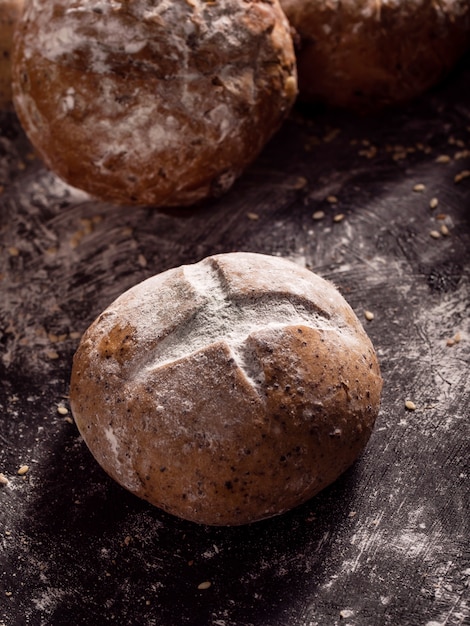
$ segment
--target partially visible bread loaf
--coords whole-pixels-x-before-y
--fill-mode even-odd
[[[382,382],[374,349],[355,314],[334,286],[311,272],[281,258],[249,253],[232,253],[209,257],[196,264],[172,269],[150,278],[121,295],[86,331],[74,358],[70,392],[71,409],[83,438],[102,467],[125,488],[172,514],[200,523],[219,525],[244,524],[279,514],[303,502],[334,481],[352,463],[367,443],[378,412]]]
[[[12,91],[11,60],[13,44],[13,36],[15,27],[19,20],[23,6],[23,0],[0,0],[0,110],[7,110],[13,108],[12,101]]]
[[[227,0],[212,2],[201,0],[114,0],[36,0],[27,4],[15,41],[14,74],[15,107],[27,135],[49,167],[69,183],[103,199],[125,204],[186,205],[224,192],[257,155],[288,114],[297,94],[295,60],[290,28],[277,0]]]
[[[322,102],[331,105],[353,109],[362,113],[405,102],[421,94],[442,79],[470,46],[470,0],[280,0],[288,18],[300,36],[300,44],[297,51],[299,82],[299,95],[302,100]]]

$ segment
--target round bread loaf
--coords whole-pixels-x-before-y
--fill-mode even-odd
[[[12,109],[12,91],[11,60],[14,30],[19,20],[23,6],[23,0],[0,0],[0,110],[5,110]]]
[[[252,253],[230,253],[209,257],[195,264],[168,270],[143,282],[121,295],[86,331],[74,358],[70,392],[71,408],[81,434],[97,461],[122,486],[166,511],[189,520],[210,525],[238,525],[277,515],[303,502],[334,481],[354,461],[368,441],[379,407],[382,382],[374,349],[353,311],[333,285],[286,259]]]
[[[221,195],[257,155],[288,114],[297,94],[295,59],[290,28],[277,0],[224,0],[215,2],[204,0],[36,0],[27,4],[15,39],[13,77],[15,109],[28,136],[50,169],[69,183],[102,199],[125,204],[188,205],[207,197]]]
[[[281,5],[300,38],[297,54],[299,81],[299,97],[305,101],[315,101],[355,110],[362,113],[405,102],[419,95],[442,79],[470,46],[470,0],[281,0]]]

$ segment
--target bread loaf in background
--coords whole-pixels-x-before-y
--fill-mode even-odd
[[[12,58],[13,38],[15,27],[19,20],[23,7],[23,0],[0,0],[0,110],[10,110],[13,108],[12,97],[12,77],[11,73],[12,67]]]
[[[241,252],[211,256],[195,264],[170,269],[131,288],[110,305],[86,331],[74,358],[70,392],[71,407],[78,427],[93,455],[109,475],[130,491],[170,513],[195,522],[214,525],[238,525],[274,516],[304,502],[335,480],[355,460],[369,439],[379,408],[382,381],[374,348],[351,308],[333,285],[311,272],[283,258]]]
[[[299,35],[299,44],[296,51],[299,77],[299,99],[309,102],[319,102],[365,113],[406,102],[422,94],[447,75],[459,59],[470,47],[470,0],[447,0],[435,2],[431,0],[281,0],[281,4],[289,20]]]
[[[202,0],[124,0],[117,2],[110,0],[36,0],[27,4],[15,39],[13,81],[15,107],[25,132],[49,168],[70,184],[104,200],[116,203],[162,206],[188,205],[225,192],[275,133],[291,109],[297,94],[295,59],[290,27],[278,1],[236,0],[209,2]]]

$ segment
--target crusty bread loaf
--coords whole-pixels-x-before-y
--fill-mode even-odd
[[[0,110],[8,110],[13,108],[12,101],[12,91],[11,60],[14,30],[19,20],[23,6],[23,0],[0,0]]]
[[[334,481],[356,458],[368,441],[379,407],[382,382],[374,349],[355,314],[334,286],[313,273],[285,259],[252,253],[233,253],[211,256],[196,264],[172,269],[150,278],[121,295],[86,331],[74,358],[70,392],[71,407],[80,432],[98,462],[118,482],[132,492],[171,513],[195,522],[217,525],[238,525],[273,516],[300,504]]]
[[[285,119],[297,94],[295,59],[290,28],[277,0],[224,0],[215,3],[202,0],[123,0],[117,3],[112,0],[36,0],[27,5],[15,39],[14,70],[14,97],[16,109],[27,135],[49,167],[69,183],[103,199],[126,204],[187,205],[224,192],[256,156]]]
[[[299,82],[299,97],[305,101],[315,101],[356,110],[362,113],[405,102],[421,94],[442,79],[470,46],[470,0],[281,0],[281,4],[301,40],[297,50]]]

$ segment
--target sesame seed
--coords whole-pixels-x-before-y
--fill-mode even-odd
[[[431,199],[429,205],[431,209],[436,209],[439,203],[439,202],[438,198],[435,197]]]
[[[451,234],[450,233],[449,229],[446,224],[442,224],[440,228],[440,231],[443,236],[447,236]]]
[[[204,581],[198,585],[198,589],[201,590],[205,590],[211,587],[211,582],[209,581]]]
[[[29,466],[27,465],[23,465],[21,466],[20,466],[17,472],[18,475],[22,476],[28,473],[29,469]]]
[[[298,190],[302,189],[306,187],[308,183],[308,181],[305,177],[299,176],[289,185],[289,188],[294,190]]]
[[[328,195],[326,199],[328,203],[333,204],[337,203],[338,202],[338,198],[337,197],[333,195]]]
[[[405,408],[411,411],[413,411],[417,408],[414,402],[410,400],[406,400],[405,403]]]
[[[248,219],[255,221],[259,219],[259,215],[256,213],[252,212],[248,212],[247,215]]]
[[[373,320],[374,318],[374,313],[368,310],[365,310],[364,313],[364,317],[369,321]]]
[[[333,217],[333,221],[337,223],[342,221],[345,218],[345,214],[341,213],[340,213],[338,214],[337,214]]]
[[[470,150],[466,149],[467,150],[462,150],[455,153],[454,155],[454,159],[457,160],[470,157]]]
[[[453,140],[452,145],[455,145],[461,148],[463,148],[465,147],[465,143],[463,140],[459,139],[454,139],[454,142]],[[451,143],[450,141],[449,143]]]
[[[69,411],[68,410],[65,406],[61,405],[59,405],[57,409],[58,414],[59,414],[63,416],[67,415]]]
[[[420,183],[414,185],[413,190],[415,192],[423,192],[425,189],[426,188],[424,184]]]
[[[450,156],[448,155],[439,155],[435,160],[436,163],[449,163],[451,160]]]
[[[331,129],[325,134],[323,138],[323,142],[328,143],[334,140],[341,131],[339,128],[334,128],[332,129]]]
[[[4,486],[10,483],[7,477],[2,473],[0,473],[0,485]]]
[[[324,218],[325,216],[325,212],[320,210],[319,211],[315,211],[312,216],[313,219],[316,220],[320,220]]]
[[[464,170],[454,176],[454,182],[457,183],[461,182],[464,179],[470,177],[470,170]]]
[[[59,358],[59,355],[57,351],[53,350],[46,350],[45,352],[45,356],[50,359],[53,360],[55,360]]]
[[[441,233],[439,231],[435,230],[431,230],[429,234],[432,238],[437,239],[439,239],[441,237]]]

